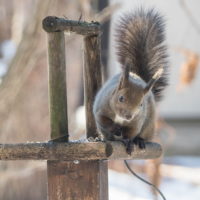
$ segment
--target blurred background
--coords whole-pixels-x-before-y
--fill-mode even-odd
[[[130,161],[130,165],[135,171],[161,188],[167,199],[173,200],[178,198],[182,200],[191,199],[195,200],[200,199],[200,147],[199,143],[200,125],[200,74],[199,67],[200,45],[200,15],[199,10],[200,4],[199,0],[139,0],[48,0],[0,0],[0,143],[14,143],[36,141],[49,141],[48,82],[46,33],[42,30],[41,21],[45,16],[50,15],[76,20],[97,21],[102,22],[102,62],[105,80],[120,70],[115,53],[115,42],[113,37],[116,23],[120,15],[140,6],[147,7],[154,7],[166,17],[166,27],[167,43],[169,48],[170,70],[170,84],[166,91],[164,100],[160,104],[158,109],[159,119],[157,123],[157,134],[155,140],[163,144],[164,154],[162,158],[148,161]],[[46,186],[46,161],[0,161],[0,200],[45,200],[47,195]],[[82,36],[66,34],[66,51],[69,125],[70,139],[84,138],[84,120],[82,74]],[[109,165],[110,200],[116,200],[120,199],[129,200],[133,199],[138,200],[157,199],[155,191],[129,174],[122,161],[111,161]]]

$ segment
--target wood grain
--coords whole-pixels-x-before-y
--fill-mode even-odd
[[[100,57],[100,40],[99,36],[88,36],[84,38],[84,99],[86,111],[86,129],[87,137],[94,137],[94,138],[98,136],[96,129],[95,119],[94,118],[92,110],[93,108],[93,104],[97,91],[101,88],[102,84],[102,73]]]
[[[53,32],[62,31],[73,32],[82,35],[98,35],[100,32],[100,24],[97,22],[93,22],[89,23],[84,21],[77,21],[60,18],[53,16],[49,16],[44,19],[43,20],[43,29],[48,32]]]
[[[51,135],[51,139],[56,139],[63,136],[67,136],[62,138],[66,141],[68,140],[68,124],[67,119],[68,121],[67,114],[67,99],[66,78],[66,74],[65,51],[65,42],[64,33],[62,32],[55,32],[53,33],[48,33],[48,45],[49,75],[49,95],[50,113]]]
[[[95,138],[98,136],[96,126],[95,120],[93,114],[93,105],[95,97],[98,91],[102,85],[102,69],[100,55],[100,35],[94,35],[92,36],[85,36],[84,39],[84,101],[86,112],[86,131],[87,137],[91,137]],[[102,160],[94,161],[93,166],[88,162],[85,164],[88,166],[84,167],[89,169],[89,173],[97,175],[90,180],[92,189],[90,192],[93,196],[83,199],[100,200],[108,200],[108,167],[107,162]],[[93,188],[93,182],[96,185]],[[82,199],[81,197],[77,199]]]
[[[49,200],[104,200],[108,200],[107,182],[104,181],[105,178],[107,178],[107,161],[88,161],[72,162],[62,161],[64,162],[56,161],[48,161],[49,168],[48,169],[48,175],[49,179],[48,190],[52,191],[51,195],[48,196]]]
[[[67,100],[66,79],[66,75],[65,52],[65,43],[64,32],[55,32],[51,33],[48,33],[48,54],[49,68],[48,66],[49,72],[49,93],[50,121],[51,131],[50,136],[53,142],[51,143],[55,143],[58,139],[62,138],[61,142],[62,141],[68,142],[68,128],[67,105]],[[48,198],[51,199],[65,200],[59,195],[65,194],[65,189],[68,188],[68,184],[62,185],[59,181],[63,176],[57,176],[51,171],[52,167],[56,168],[58,171],[63,165],[62,161],[58,161],[55,165],[50,161],[47,162],[48,180]],[[56,188],[62,188],[58,194]],[[43,155],[41,152],[37,155]],[[49,151],[53,154],[53,150]],[[25,157],[25,155],[22,156]]]
[[[161,145],[154,143],[146,143],[146,150],[141,150],[136,145],[131,155],[128,155],[123,144],[120,142],[106,142],[108,143],[100,142],[76,142],[60,143],[50,142],[48,143],[39,143],[5,144],[0,144],[0,160],[61,160],[61,161],[65,160],[69,161],[80,160],[111,160],[120,159],[124,160],[131,159],[151,159],[156,158],[160,156],[162,152]]]

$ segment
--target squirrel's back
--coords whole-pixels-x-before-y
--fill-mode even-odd
[[[124,67],[128,64],[130,67],[130,71],[140,76],[144,81],[148,82],[159,68],[163,68],[163,73],[152,89],[152,91],[154,94],[156,101],[160,100],[162,90],[164,89],[168,82],[166,77],[168,65],[167,58],[166,46],[164,43],[165,38],[164,29],[164,21],[161,15],[152,9],[146,11],[143,9],[139,9],[129,14],[126,14],[121,18],[116,31],[117,53],[120,64]]]

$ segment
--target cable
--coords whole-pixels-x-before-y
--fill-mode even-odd
[[[163,200],[167,200],[166,199],[162,192],[153,184],[149,182],[142,178],[133,171],[130,167],[127,161],[128,160],[124,160],[124,162],[129,171],[136,177],[140,180],[153,187],[160,195],[163,199]]]

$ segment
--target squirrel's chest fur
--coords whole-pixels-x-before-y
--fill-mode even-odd
[[[117,114],[116,114],[114,118],[114,122],[118,124],[123,125],[125,123],[129,122],[129,120],[126,120],[121,117]]]

